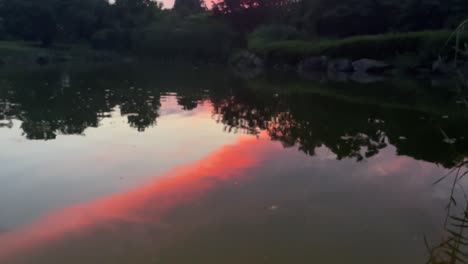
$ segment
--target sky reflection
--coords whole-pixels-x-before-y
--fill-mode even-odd
[[[278,94],[269,86],[262,91],[225,80],[217,83],[199,71],[192,78],[173,84],[181,78],[158,71],[160,75],[135,74],[135,82],[122,81],[128,73],[108,72],[107,82],[97,85],[95,76],[75,76],[70,80],[89,80],[90,86],[73,85],[65,89],[58,87],[36,87],[27,82],[24,86],[8,87],[2,110],[4,121],[14,125],[0,128],[0,144],[6,151],[0,152],[0,264],[109,263],[225,263],[376,263],[423,263],[427,254],[422,240],[425,235],[434,242],[441,237],[446,204],[451,188],[450,180],[434,186],[434,182],[465,155],[465,143],[461,138],[466,128],[458,119],[440,121],[447,133],[461,139],[453,146],[443,142],[440,130],[435,122],[421,119],[421,113],[410,110],[396,110],[311,94]],[[173,87],[168,90],[154,88],[158,86]],[[147,81],[141,76],[152,76]]]
[[[220,247],[213,236],[225,242],[232,249],[223,253],[230,263],[273,256],[280,247],[283,254],[271,263],[282,263],[286,258],[303,251],[302,246],[309,245],[318,248],[295,260],[327,259],[332,263],[339,263],[346,258],[356,261],[377,261],[387,246],[391,245],[398,252],[380,263],[394,263],[409,258],[420,260],[423,253],[422,235],[437,229],[443,211],[433,208],[443,208],[444,197],[433,196],[432,183],[444,170],[425,162],[418,162],[408,157],[395,157],[395,149],[389,147],[363,164],[350,159],[336,161],[325,148],[314,158],[308,157],[293,149],[284,149],[279,142],[271,142],[265,133],[258,137],[240,136],[235,143],[222,146],[202,159],[169,170],[134,189],[54,211],[28,225],[0,235],[0,263],[64,263],[79,263],[84,260],[90,263],[129,263],[136,258],[168,261],[172,263],[187,263],[189,255],[198,263],[217,263],[214,252]],[[251,245],[256,251],[249,257],[241,255],[248,240],[253,240]],[[337,241],[342,243],[343,256],[331,256],[329,250],[338,246]],[[360,255],[355,253],[371,248],[375,253]],[[373,232],[383,228],[391,228],[393,232]],[[356,231],[367,233],[360,238],[354,237]],[[301,246],[284,248],[289,242]],[[378,248],[372,246],[374,240],[379,241]],[[338,172],[348,171],[347,176]],[[261,235],[257,232],[268,232]]]
[[[49,243],[71,234],[84,232],[104,226],[105,229],[115,223],[148,224],[163,224],[163,219],[168,210],[183,203],[192,202],[204,193],[214,187],[218,181],[236,180],[241,181],[239,177],[244,176],[243,169],[256,165],[259,159],[276,147],[274,146],[263,145],[262,142],[252,137],[240,138],[234,145],[225,146],[206,157],[189,165],[181,166],[156,177],[154,181],[134,190],[100,199],[86,204],[78,205],[52,213],[30,226],[0,235],[0,257],[16,252],[25,252],[25,250]]]

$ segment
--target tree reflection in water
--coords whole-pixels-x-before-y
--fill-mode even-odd
[[[18,119],[25,137],[32,140],[53,140],[59,135],[81,135],[89,127],[98,127],[101,121],[116,112],[126,117],[129,126],[141,132],[150,127],[155,126],[160,115],[161,102],[164,96],[173,96],[182,110],[189,111],[197,108],[201,102],[211,102],[214,120],[222,125],[227,132],[238,132],[256,135],[264,132],[272,140],[281,142],[284,147],[296,147],[299,151],[312,156],[322,147],[326,147],[339,159],[352,159],[360,161],[373,157],[390,144],[395,147],[398,155],[404,155],[441,165],[451,169],[451,173],[440,179],[436,184],[451,180],[451,195],[448,200],[444,239],[436,245],[426,242],[429,254],[428,264],[463,263],[468,262],[468,236],[465,231],[468,227],[468,202],[460,181],[468,174],[468,143],[464,137],[468,134],[468,125],[466,111],[461,114],[443,104],[437,108],[452,114],[450,118],[442,117],[438,112],[424,111],[424,105],[418,105],[419,109],[413,109],[407,92],[420,94],[419,88],[392,90],[392,95],[386,89],[380,97],[375,94],[376,86],[368,97],[357,97],[355,88],[349,86],[343,91],[332,86],[313,89],[309,83],[283,83],[281,90],[272,83],[266,83],[267,90],[250,81],[246,83],[231,79],[216,71],[172,70],[148,67],[147,68],[101,69],[89,71],[73,71],[68,74],[58,71],[50,71],[4,76],[0,81],[0,129],[12,128]],[[450,97],[437,91],[424,91],[436,98],[441,98],[450,104]],[[405,98],[408,107],[388,103],[393,98]],[[423,101],[433,103],[428,94]]]
[[[283,82],[280,91],[274,82],[265,82],[260,85],[254,81],[245,82],[232,79],[216,70],[171,69],[150,67],[117,67],[106,69],[96,69],[89,71],[48,71],[25,74],[13,74],[3,77],[0,83],[0,124],[3,128],[12,126],[12,120],[20,120],[22,130],[26,138],[37,140],[54,140],[58,135],[83,134],[87,127],[98,127],[101,120],[110,116],[117,109],[122,116],[126,116],[129,126],[143,132],[149,127],[155,126],[160,113],[162,94],[174,95],[182,109],[188,111],[195,109],[201,102],[208,101],[212,104],[214,120],[224,125],[226,131],[257,134],[264,130],[272,140],[279,141],[286,147],[295,147],[309,155],[315,155],[316,149],[325,146],[336,155],[337,159],[351,158],[360,161],[374,156],[389,144],[394,145],[399,155],[404,155],[439,164],[449,168],[456,167],[467,155],[468,145],[463,136],[468,134],[467,115],[458,115],[444,120],[440,115],[411,108],[412,101],[407,93],[420,94],[419,88],[394,89],[393,94],[386,89],[381,97],[374,91],[380,87],[361,88],[350,85],[345,89],[326,86],[326,95],[320,95],[325,90],[318,85],[320,93],[307,92],[313,85],[308,82]],[[437,93],[427,97],[422,101],[432,103],[434,97],[450,101],[448,96]],[[404,101],[409,107],[394,107],[388,100]],[[365,93],[367,97],[355,97],[359,93]],[[435,91],[424,91],[429,95]],[[447,137],[454,140],[447,143]],[[378,103],[368,103],[373,100]]]

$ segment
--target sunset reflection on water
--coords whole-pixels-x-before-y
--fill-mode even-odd
[[[0,129],[0,144],[5,151],[0,152],[0,264],[96,264],[107,263],[126,264],[167,263],[171,264],[306,263],[372,263],[387,264],[424,262],[427,256],[424,240],[437,241],[442,237],[446,205],[452,186],[448,181],[432,184],[464,157],[465,142],[462,138],[467,126],[449,119],[438,120],[410,109],[391,109],[299,91],[280,93],[267,83],[253,88],[209,72],[205,77],[202,70],[194,70],[191,79],[178,79],[180,72],[137,68],[132,70],[116,68],[98,72],[70,74],[71,87],[33,85],[22,77],[10,77],[17,86],[0,87],[3,110],[2,123],[13,124]],[[444,142],[440,128],[457,140],[452,146]],[[93,89],[84,88],[76,80],[85,80]],[[31,82],[39,84],[42,77],[39,73]]]

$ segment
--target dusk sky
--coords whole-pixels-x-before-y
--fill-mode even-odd
[[[169,8],[173,6],[175,0],[162,0],[163,3],[165,8]]]

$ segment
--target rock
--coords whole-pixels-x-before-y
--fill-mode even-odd
[[[307,72],[322,71],[326,71],[328,66],[328,58],[324,56],[320,57],[311,57],[303,60],[299,63],[298,68],[298,72]]]
[[[440,57],[435,61],[433,62],[432,67],[432,72],[437,73],[443,74],[447,74],[455,72],[456,68],[456,66],[454,62],[447,62],[441,57]]]
[[[329,70],[327,73],[327,77],[329,81],[338,82],[348,82],[351,76],[352,75],[348,72],[339,71]]]
[[[38,55],[36,59],[36,63],[40,65],[44,65],[49,63],[50,60],[48,56],[46,55],[40,54],[42,55]]]
[[[294,71],[294,67],[290,65],[286,64],[276,64],[274,67],[275,70],[285,72],[290,72]]]
[[[361,59],[353,62],[352,65],[355,72],[364,73],[382,73],[391,68],[392,68],[392,66],[382,61],[375,60],[371,59]]]
[[[348,59],[340,58],[342,59],[334,59],[329,61],[328,63],[327,70],[333,72],[353,72],[354,70],[352,63],[352,61]]]
[[[264,69],[264,61],[260,58],[254,54],[248,51],[242,51],[235,54],[230,58],[229,63],[230,67],[235,75],[244,79],[250,79],[255,77],[263,73]]]
[[[383,81],[385,79],[381,76],[378,76],[372,75],[366,72],[356,72],[351,75],[351,80],[356,82],[365,84]]]
[[[326,72],[314,71],[312,72],[298,72],[298,76],[302,79],[310,81],[318,82],[322,83],[326,83],[328,80],[329,79]]]
[[[237,53],[230,58],[229,64],[232,66],[244,68],[260,68],[258,67],[264,68],[264,61],[254,54],[248,51],[243,51],[238,53]]]

